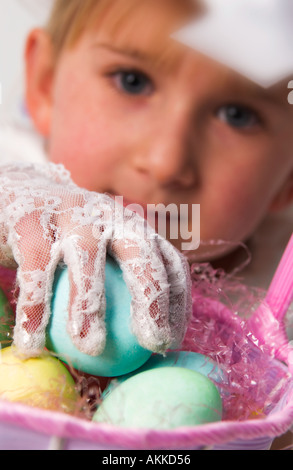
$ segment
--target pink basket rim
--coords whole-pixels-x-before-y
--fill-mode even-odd
[[[208,446],[242,440],[249,441],[258,438],[270,437],[274,438],[286,433],[293,423],[293,386],[286,404],[282,410],[274,412],[264,418],[241,421],[225,421],[193,427],[184,427],[174,430],[158,431],[154,430],[126,429],[84,420],[80,418],[56,412],[29,407],[18,403],[8,403],[0,400],[0,421],[18,426],[47,435],[65,439],[76,439],[84,441],[90,441],[97,444],[116,446],[129,449],[144,450],[156,448],[182,449],[192,446]]]

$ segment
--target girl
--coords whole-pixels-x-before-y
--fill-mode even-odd
[[[201,240],[222,239],[233,244],[248,238],[269,210],[286,206],[293,199],[293,133],[293,108],[288,105],[286,87],[281,84],[269,90],[264,90],[223,66],[170,39],[171,34],[199,14],[194,0],[56,0],[47,27],[30,32],[26,47],[26,104],[36,129],[46,142],[46,156],[41,166],[13,164],[1,167],[0,180],[1,232],[0,261],[7,266],[17,262],[20,291],[14,341],[25,354],[36,354],[43,347],[46,327],[50,313],[50,298],[55,268],[61,259],[69,266],[71,286],[70,313],[70,333],[77,347],[91,355],[100,354],[105,344],[103,276],[107,250],[115,257],[121,266],[133,297],[132,328],[143,346],[154,351],[163,352],[171,345],[179,344],[184,334],[190,311],[190,281],[185,258],[179,253],[183,240],[180,234],[175,241],[166,230],[168,242],[150,228],[146,239],[143,218],[120,207],[119,216],[113,219],[115,197],[122,196],[125,205],[136,203],[144,209],[149,205],[175,206],[201,204]],[[209,247],[209,257],[215,258],[223,254],[223,247]],[[206,259],[205,243],[195,252],[198,260]],[[194,231],[193,220],[190,215],[185,223],[190,234]],[[171,219],[166,219],[167,228],[171,228]]]

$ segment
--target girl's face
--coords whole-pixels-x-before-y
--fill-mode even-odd
[[[240,77],[233,72],[193,51],[176,44],[171,45],[176,51],[176,60],[159,61],[157,54],[148,49],[147,41],[117,41],[102,28],[97,32],[85,33],[75,47],[64,51],[58,61],[50,89],[50,117],[42,132],[48,137],[50,161],[65,164],[77,184],[90,190],[124,196],[125,203],[177,205],[186,204],[190,206],[188,230],[192,231],[192,204],[201,204],[201,240],[239,241],[245,239],[251,234],[275,200],[293,171],[293,135],[292,131],[293,109],[288,103],[286,85],[283,94],[278,90],[265,91]],[[170,240],[179,248],[184,240]],[[203,248],[197,251],[199,260],[203,255]],[[159,20],[157,15],[150,25]]]

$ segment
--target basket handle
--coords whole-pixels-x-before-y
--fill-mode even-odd
[[[251,332],[264,344],[268,345],[272,350],[275,356],[279,359],[286,362],[287,364],[293,366],[292,347],[290,347],[284,321],[287,312],[293,300],[293,232],[272,280],[264,300],[255,312],[248,322],[248,326]],[[291,352],[291,360],[290,362],[289,358]]]

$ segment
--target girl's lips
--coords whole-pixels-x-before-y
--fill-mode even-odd
[[[143,213],[145,219],[147,216],[147,205],[136,202],[126,198],[122,195],[114,194],[109,193],[109,194],[113,200],[124,207],[124,208],[128,208],[128,209],[133,211],[137,208],[136,212],[137,211],[141,214]]]
[[[197,243],[199,235],[196,228],[201,226],[195,213],[195,219],[194,218],[193,206],[192,210],[191,220],[190,218],[190,208],[189,204],[177,206],[175,203],[167,205],[162,204],[148,204],[135,202],[128,199],[123,196],[119,196],[112,193],[107,193],[115,202],[144,218],[149,226],[157,233],[164,238],[174,242],[180,240],[181,237],[189,243],[190,240],[193,236],[193,223],[195,222],[196,231],[194,232],[197,238],[195,239]]]
[[[144,216],[145,220],[152,220],[157,224],[159,218],[164,218],[166,222],[169,222],[171,217],[169,212],[155,209],[156,204],[150,204],[142,203],[128,199],[123,196],[114,194],[110,194],[111,197],[125,208],[127,208],[130,210],[135,211],[139,214]]]

